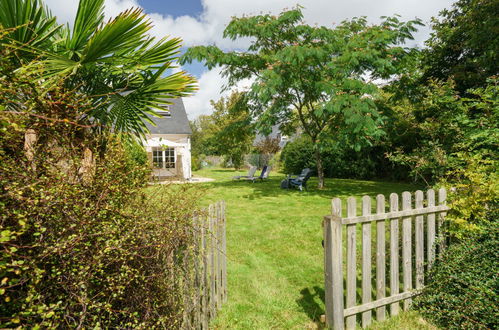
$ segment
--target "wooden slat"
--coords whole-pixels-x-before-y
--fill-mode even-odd
[[[406,217],[402,219],[403,232],[402,237],[402,257],[403,263],[402,267],[403,271],[403,284],[404,292],[410,291],[412,288],[412,226],[412,217]],[[409,210],[411,207],[411,194],[408,192],[402,192],[402,206],[403,210]],[[409,309],[411,302],[410,298],[409,299],[404,300],[404,309],[407,310]]]
[[[343,300],[343,286],[342,237],[341,212],[341,200],[337,198],[332,200],[332,214],[335,217],[325,217],[324,222],[325,273],[326,309],[326,321],[328,325],[340,330],[344,328],[344,318],[343,313],[344,309]]]
[[[203,329],[208,329],[209,317],[210,310],[208,305],[209,301],[209,262],[208,253],[207,230],[207,225],[209,222],[209,213],[207,209],[206,212],[203,216],[203,220],[201,224],[201,253],[203,265],[202,274],[202,290],[201,303],[202,307],[201,320],[201,324]]]
[[[443,251],[446,247],[446,241],[444,225],[444,220],[447,212],[443,212],[439,214],[438,221],[438,234],[441,244],[441,248]],[[438,198],[439,206],[444,206],[446,205],[447,193],[445,189],[446,188],[440,188],[438,192]]]
[[[200,281],[200,271],[199,264],[200,260],[199,247],[199,218],[197,214],[193,218],[193,239],[194,243],[193,250],[193,256],[194,276],[193,297],[194,309],[193,322],[196,328],[197,328],[201,321],[200,314],[201,314],[200,303],[200,288],[201,290]]]
[[[424,221],[422,214],[415,217],[415,260],[416,274],[416,278],[415,289],[421,289],[424,284],[424,225],[423,221]],[[415,192],[415,208],[423,208],[424,193],[419,190]]]
[[[209,252],[210,256],[210,312],[210,318],[214,318],[216,314],[216,264],[217,264],[215,258],[216,256],[215,251],[214,218],[215,212],[213,204],[209,206],[209,230],[208,237],[209,235],[210,248]]]
[[[430,213],[441,212],[449,211],[449,207],[445,205],[438,205],[440,206],[426,207],[418,209],[411,209],[394,212],[390,212],[382,214],[376,214],[368,216],[359,216],[343,218],[341,223],[345,225],[367,222],[405,217],[410,217],[418,215],[422,215]]]
[[[227,270],[227,257],[226,236],[226,229],[227,225],[226,218],[226,204],[224,200],[222,202],[222,239],[223,261],[223,267],[222,271],[223,283],[223,302],[225,303],[227,300],[228,285]]]
[[[356,263],[356,225],[355,224],[351,225],[347,225],[347,265],[346,284],[347,288],[346,293],[346,308],[352,307],[356,305],[356,284],[357,280]],[[347,200],[347,217],[356,217],[356,201],[354,197],[349,197]],[[346,318],[346,329],[355,329],[356,325],[356,317],[357,316],[353,315]]]
[[[386,238],[385,231],[385,221],[377,221],[376,224],[376,237],[377,235],[376,244],[376,298],[377,300],[385,298],[386,294],[385,273],[386,263],[385,242]],[[381,214],[385,212],[385,199],[384,195],[380,194],[376,196],[376,213]],[[382,306],[376,309],[376,317],[377,321],[385,320],[386,314],[386,310],[384,306]]]
[[[372,270],[371,259],[371,223],[367,222],[362,224],[362,304],[366,304],[372,301],[372,297],[371,270]],[[362,215],[367,216],[371,214],[371,198],[368,196],[362,196]],[[371,323],[372,313],[370,310],[362,313],[362,326],[365,327],[369,326]]]
[[[369,310],[390,304],[396,303],[403,300],[407,299],[418,294],[416,291],[405,292],[394,295],[378,300],[371,302],[367,304],[360,305],[350,308],[345,309],[344,314],[346,316],[354,315]]]
[[[435,219],[435,213],[429,213],[427,217],[427,261],[428,267],[431,267],[435,259],[435,240],[436,236]],[[427,192],[428,207],[432,207],[435,206],[435,193],[433,189],[429,189]]]
[[[393,296],[399,294],[399,221],[396,217],[390,221],[390,296]],[[390,196],[390,212],[397,212],[399,208],[399,202],[398,195],[393,192]],[[399,314],[399,302],[395,302],[390,305],[390,311],[392,316]]]
[[[223,291],[222,272],[223,264],[222,257],[223,259],[222,250],[222,204],[219,200],[216,205],[217,212],[216,217],[216,242],[217,264],[217,272],[216,276],[217,284],[216,282],[217,288],[217,309],[221,309],[222,305],[223,297]]]

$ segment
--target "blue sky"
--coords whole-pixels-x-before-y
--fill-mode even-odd
[[[355,16],[367,16],[368,21],[375,23],[379,21],[379,17],[400,14],[403,21],[419,17],[427,26],[421,28],[415,35],[415,40],[408,45],[422,47],[430,32],[429,22],[432,16],[437,16],[439,11],[450,7],[454,0],[296,0],[105,0],[105,14],[108,19],[114,17],[124,10],[133,7],[140,7],[147,13],[153,25],[150,33],[159,38],[167,36],[183,38],[184,48],[199,45],[216,45],[226,50],[246,49],[249,40],[230,41],[222,38],[223,30],[233,16],[252,15],[263,13],[277,14],[286,8],[292,8],[298,3],[304,7],[303,11],[305,22],[312,25],[317,24],[331,27],[335,24]],[[220,74],[220,67],[209,70],[199,63],[185,65],[182,69],[198,78],[198,92],[194,95],[183,99],[189,116],[192,120],[200,114],[211,114],[210,100],[218,100],[222,95],[227,95],[231,91],[220,92],[225,81]],[[60,23],[73,22],[79,0],[43,0],[52,11]],[[243,81],[236,87],[239,89],[247,88],[252,81]]]
[[[202,1],[194,0],[140,0],[138,2],[144,9],[148,13],[161,13],[171,15],[174,17],[177,17],[187,15],[196,17],[202,13],[203,9],[201,2]]]

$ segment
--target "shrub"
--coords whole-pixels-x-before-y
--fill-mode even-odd
[[[280,156],[282,167],[283,172],[287,174],[297,174],[301,172],[303,168],[307,168],[315,169],[316,165],[312,143],[309,137],[303,135],[286,144],[282,151]]]
[[[499,323],[496,312],[499,308],[499,278],[497,272],[497,260],[499,260],[499,251],[497,247],[499,243],[499,226],[495,221],[486,232],[469,237],[458,243],[452,245],[438,258],[436,263],[428,275],[429,284],[422,290],[422,294],[416,298],[414,306],[421,312],[424,317],[445,329],[499,329]]]
[[[179,328],[182,322],[183,296],[182,282],[190,270],[182,266],[182,255],[192,242],[191,217],[197,198],[186,186],[174,188],[160,187],[144,193],[149,169],[139,165],[134,155],[125,151],[122,143],[115,137],[94,131],[96,127],[81,121],[89,104],[84,97],[76,93],[63,93],[57,88],[33,96],[29,85],[9,79],[0,81],[0,297],[0,328]],[[27,144],[27,137],[37,137]]]
[[[323,162],[324,172],[326,177],[362,179],[370,179],[377,178],[387,175],[383,169],[383,155],[375,151],[371,148],[365,148],[360,151],[354,151],[349,148],[340,146],[339,144],[335,144],[327,150],[323,151]],[[300,173],[302,169],[308,167],[315,170],[316,165],[313,147],[311,140],[307,136],[302,136],[286,144],[281,153],[280,159],[284,172],[288,174],[295,174]]]

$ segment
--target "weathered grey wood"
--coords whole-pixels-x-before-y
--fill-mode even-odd
[[[441,246],[441,250],[444,250],[446,247],[446,241],[444,225],[444,220],[447,213],[442,211],[439,215],[438,222],[438,233],[439,239]],[[447,195],[445,188],[440,188],[438,192],[438,198],[439,206],[444,206],[446,205]]]
[[[409,292],[405,292],[394,295],[378,300],[365,304],[360,305],[350,308],[345,309],[344,313],[345,317],[356,314],[361,313],[365,311],[370,310],[398,302],[409,298],[417,294],[414,290]]]
[[[203,220],[201,224],[201,253],[203,266],[202,271],[202,286],[201,293],[202,291],[201,300],[202,309],[201,318],[201,325],[203,329],[208,329],[210,308],[208,304],[209,302],[209,260],[208,253],[207,230],[207,226],[209,222],[209,214],[208,210],[205,210],[205,214],[203,214]]]
[[[402,238],[403,246],[402,244],[403,276],[403,284],[404,292],[410,291],[412,288],[412,217],[406,217],[402,219],[403,231]],[[402,206],[403,210],[407,210],[411,208],[411,192],[402,192]],[[411,302],[410,298],[409,299],[404,300],[404,309],[407,310],[409,309]]]
[[[436,236],[435,225],[435,213],[429,213],[427,217],[427,261],[428,267],[431,267],[435,259],[435,240]],[[435,193],[433,189],[429,189],[427,192],[428,207],[430,208],[435,206]]]
[[[418,215],[415,219],[415,260],[416,274],[416,278],[415,289],[421,289],[424,284],[424,230],[423,215]],[[424,193],[419,190],[415,192],[415,208],[418,209],[423,208]]]
[[[372,301],[372,294],[371,273],[372,269],[371,260],[371,254],[372,250],[371,245],[371,223],[362,223],[362,304],[366,304]],[[368,196],[362,196],[362,215],[367,216],[371,214],[371,198]],[[372,313],[370,310],[362,313],[362,327],[368,327],[371,323]]]
[[[223,264],[222,241],[222,203],[219,201],[217,204],[217,211],[216,224],[217,232],[216,230],[217,250],[216,248],[218,265],[217,268],[217,308],[221,310],[223,299],[223,282],[222,278],[223,268]]]
[[[347,287],[346,294],[346,308],[352,307],[356,305],[356,285],[357,279],[356,262],[356,225],[355,224],[351,225],[347,225],[347,265],[346,283]],[[356,217],[356,199],[353,197],[349,197],[347,200],[347,217]],[[356,315],[351,316],[346,318],[346,329],[355,329],[356,325]]]
[[[386,238],[385,231],[385,221],[376,221],[376,237],[377,235],[376,244],[376,298],[377,300],[385,298],[386,294],[385,274],[386,262],[385,242]],[[384,195],[380,194],[376,196],[376,213],[381,214],[385,213],[385,199]],[[376,311],[376,317],[377,321],[381,321],[385,320],[386,314],[386,310],[384,306],[380,306]]]
[[[390,296],[393,296],[399,294],[399,221],[396,217],[390,221]],[[390,196],[390,211],[394,212],[398,211],[399,207],[399,199],[397,194],[393,193]],[[392,316],[399,314],[399,302],[395,302],[390,305],[390,311]]]
[[[215,207],[213,204],[209,206],[209,231],[210,253],[209,251],[210,257],[210,318],[214,318],[216,315],[216,302],[217,298],[216,293],[216,267],[217,263],[215,259],[216,258],[215,247],[216,241],[215,243],[214,234]]]
[[[324,222],[325,273],[326,309],[326,320],[327,324],[335,329],[344,329],[344,319],[343,312],[344,308],[343,301],[343,293],[342,244],[341,206],[341,199],[334,199],[332,202],[332,217],[325,217]]]
[[[191,259],[193,270],[193,277],[190,296],[193,307],[192,312],[192,321],[195,328],[199,323],[199,287],[199,245],[197,240],[199,236],[198,235],[198,216],[195,214],[192,219],[193,240],[192,253],[192,259]]]
[[[222,222],[223,226],[222,231],[222,236],[223,262],[223,274],[222,272],[223,280],[223,292],[224,298],[223,302],[226,302],[228,298],[228,286],[227,265],[227,259],[226,230],[227,226],[226,209],[226,204],[224,200],[222,200],[222,207],[223,215]]]
[[[383,214],[376,214],[368,216],[358,216],[352,217],[342,218],[342,224],[346,225],[383,220],[404,217],[408,217],[427,214],[431,212],[442,212],[447,211],[451,208],[445,205],[438,205],[440,206],[427,207],[419,209],[413,209],[405,210],[394,212],[390,212]]]

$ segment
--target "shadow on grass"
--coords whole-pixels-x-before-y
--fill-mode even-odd
[[[314,322],[319,325],[320,323],[320,318],[325,312],[323,307],[325,304],[325,294],[324,289],[317,286],[315,286],[311,289],[309,288],[305,288],[300,291],[301,297],[295,301],[298,303],[298,304],[308,316]],[[322,306],[317,302],[317,300],[322,301]]]
[[[395,192],[399,193],[405,190],[414,190],[414,186],[409,184],[393,183],[389,182],[340,179],[326,179],[326,187],[321,190],[317,188],[317,178],[311,178],[308,184],[307,190],[301,191],[294,189],[280,189],[280,183],[286,176],[271,176],[268,180],[252,182],[245,180],[230,180],[229,178],[207,183],[205,184],[210,187],[229,189],[252,188],[252,191],[244,197],[252,200],[267,197],[274,197],[283,195],[300,197],[305,196],[318,196],[329,199],[336,197],[367,195],[374,196],[378,194],[384,194],[387,198],[390,193]],[[217,171],[234,172],[231,170],[213,170]]]

